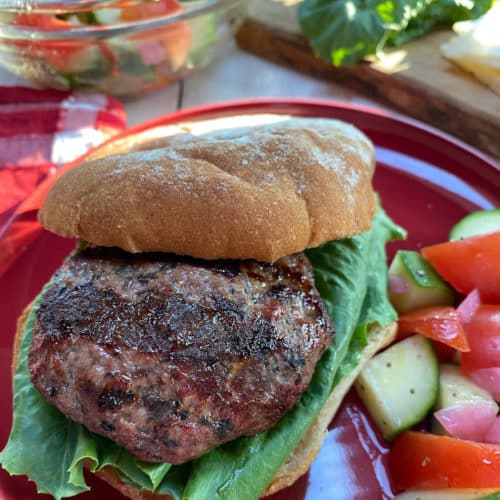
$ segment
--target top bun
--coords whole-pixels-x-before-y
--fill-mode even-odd
[[[351,125],[336,120],[294,118],[263,125],[205,132],[195,137],[185,125],[182,134],[153,140],[150,144],[161,148],[112,155],[81,164],[60,177],[48,194],[39,213],[39,220],[48,229],[62,236],[80,238],[98,245],[119,247],[130,252],[162,251],[206,259],[253,259],[271,262],[281,257],[333,239],[351,236],[369,229],[376,208],[371,182],[375,164],[373,146],[364,134]],[[138,141],[130,149],[142,149],[147,146]]]

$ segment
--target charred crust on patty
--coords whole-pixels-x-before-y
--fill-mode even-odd
[[[333,338],[333,327],[314,285],[311,265],[304,254],[295,254],[271,264],[254,261],[218,261],[214,263],[164,254],[131,255],[120,250],[89,246],[70,257],[55,275],[38,308],[29,356],[31,378],[38,390],[67,416],[85,425],[92,431],[111,438],[144,460],[182,463],[240,435],[251,435],[272,427],[298,400],[310,381],[316,362]]]

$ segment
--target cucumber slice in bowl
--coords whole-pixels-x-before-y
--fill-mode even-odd
[[[465,217],[452,228],[449,239],[452,240],[458,240],[492,232],[500,231],[500,209],[493,209],[473,212]]]
[[[427,339],[419,335],[415,335],[393,345],[381,353],[372,358],[361,372],[355,383],[355,389],[386,440],[391,441],[400,433],[424,419],[435,403],[438,395],[439,385],[439,363],[431,342]]]

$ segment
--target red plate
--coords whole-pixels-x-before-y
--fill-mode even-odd
[[[281,113],[303,116],[338,118],[352,123],[363,130],[374,142],[377,148],[378,167],[374,182],[384,206],[394,220],[408,229],[410,238],[398,247],[415,248],[447,239],[451,226],[473,209],[500,207],[500,165],[469,147],[441,133],[411,121],[395,117],[373,109],[330,102],[305,100],[259,100],[218,105],[183,111],[132,129],[125,135],[158,126],[186,120],[202,119],[246,113]],[[298,481],[294,486],[274,497],[281,499],[303,498],[348,500],[390,498],[393,492],[385,468],[386,445],[382,442],[354,396],[350,394],[333,422],[328,436],[309,473]],[[0,449],[6,443],[11,423],[11,383],[10,368],[13,338],[16,319],[74,245],[73,241],[65,240],[40,229],[27,248],[16,247],[17,258],[0,278],[0,316],[2,320],[2,334],[0,338]],[[43,498],[36,495],[34,486],[23,477],[9,477],[5,471],[0,470],[0,500]],[[80,498],[113,500],[122,497],[96,479],[91,479],[92,492],[84,494]],[[16,219],[28,226],[36,227],[34,211],[28,211]],[[4,236],[0,241],[0,246],[10,244]],[[30,201],[36,206],[36,194]]]

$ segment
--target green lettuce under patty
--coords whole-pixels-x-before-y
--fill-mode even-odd
[[[187,499],[194,500],[221,498],[255,499],[259,497],[309,427],[340,378],[355,367],[367,342],[367,327],[373,324],[386,325],[395,319],[396,315],[387,298],[387,272],[385,254],[386,241],[404,237],[404,233],[379,208],[370,231],[352,238],[333,241],[306,252],[314,267],[316,284],[336,327],[335,341],[326,351],[317,366],[311,384],[297,405],[272,429],[252,437],[242,437],[213,450],[196,460],[181,466],[141,462],[122,448],[103,437],[94,434],[63,416],[57,409],[47,403],[31,384],[27,358],[35,316],[43,291],[35,302],[26,324],[13,385],[14,399],[14,422],[7,445],[0,455],[0,464],[11,474],[25,474],[36,483],[39,493],[49,493],[57,499],[76,495],[88,489],[83,474],[84,461],[93,472],[109,465],[114,467],[123,480],[139,488],[169,494],[177,500]]]

